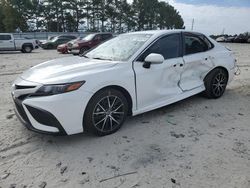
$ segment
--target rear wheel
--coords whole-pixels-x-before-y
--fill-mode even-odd
[[[24,45],[22,49],[22,52],[25,53],[31,53],[33,49],[32,46],[28,45]]]
[[[91,132],[99,136],[103,136],[111,134],[115,132],[120,129],[125,120],[127,116],[128,110],[128,103],[126,99],[120,91],[110,88],[99,91],[92,98],[87,106],[85,113],[84,120],[84,125],[86,130]]]
[[[204,80],[205,85],[206,89],[204,92],[204,95],[209,98],[215,98],[213,99],[219,98],[224,94],[228,81],[228,76],[227,72],[223,69],[219,68],[216,68],[208,74]]]

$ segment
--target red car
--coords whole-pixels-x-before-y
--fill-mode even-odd
[[[83,54],[87,51],[103,42],[108,40],[112,38],[113,37],[112,33],[96,33],[94,34],[90,34],[86,36],[86,37],[81,40],[77,41],[76,42],[72,44],[68,44],[67,49],[68,47],[68,52],[73,54],[76,55]]]
[[[58,52],[63,54],[68,53],[67,43],[63,44],[62,44],[58,46],[57,45],[57,50]]]
[[[72,46],[74,43],[83,39],[83,37],[79,37],[76,39],[72,40],[68,42],[57,46],[57,51],[60,53],[64,54],[68,53],[68,46]]]

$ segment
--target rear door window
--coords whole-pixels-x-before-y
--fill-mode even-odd
[[[214,45],[213,44],[206,36],[202,35],[201,37],[204,41],[208,47],[208,50],[212,49],[213,47],[214,49]]]
[[[193,54],[203,52],[208,50],[209,48],[205,41],[200,38],[200,37],[193,35],[186,35],[185,33],[184,37],[185,51],[185,55]]]

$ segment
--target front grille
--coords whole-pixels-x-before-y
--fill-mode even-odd
[[[72,47],[74,45],[72,43],[68,43],[68,47]]]
[[[37,87],[35,86],[27,86],[19,85],[15,85],[15,89],[19,90],[20,89],[31,89]]]

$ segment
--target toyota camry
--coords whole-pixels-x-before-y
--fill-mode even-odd
[[[37,132],[61,135],[70,135],[87,131],[102,136],[113,133],[120,129],[127,116],[132,116],[165,106],[197,94],[202,93],[208,98],[216,99],[222,96],[228,83],[232,80],[236,70],[236,61],[231,51],[216,42],[204,34],[182,30],[163,30],[159,31],[146,31],[123,34],[104,43],[89,51],[80,57],[67,57],[46,62],[33,67],[16,79],[12,86],[12,95],[17,115],[22,123],[29,129]]]

